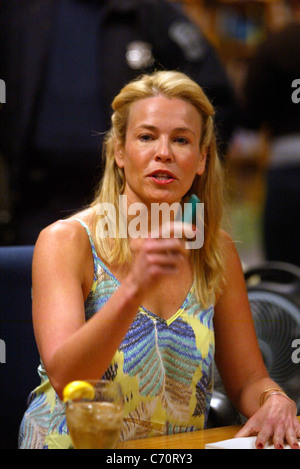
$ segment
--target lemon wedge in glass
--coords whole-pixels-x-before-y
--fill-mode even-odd
[[[69,401],[80,400],[82,399],[93,400],[95,396],[95,390],[93,385],[88,382],[84,381],[72,381],[66,385],[63,391],[63,402],[65,403]]]

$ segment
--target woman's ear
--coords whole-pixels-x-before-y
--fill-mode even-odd
[[[205,169],[207,156],[208,150],[207,148],[202,148],[204,149],[201,149],[199,160],[196,173],[197,175],[201,175],[204,173]]]
[[[124,166],[123,157],[124,159],[124,147],[123,143],[119,140],[115,142],[115,148],[114,152],[115,158],[116,163],[119,168],[123,168]]]

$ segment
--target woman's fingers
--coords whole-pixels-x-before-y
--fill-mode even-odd
[[[257,435],[258,431],[256,426],[252,423],[252,419],[249,419],[243,427],[238,431],[234,437],[237,438],[247,437],[250,436]]]
[[[295,449],[299,449],[300,448],[298,440],[297,435],[295,437],[295,432],[288,431],[286,435],[286,440],[288,444],[289,444],[291,448]]]
[[[137,284],[139,289],[144,290],[145,288],[149,289],[158,282],[161,276],[178,272],[178,269],[184,259],[185,253],[184,244],[181,240],[173,238],[168,239],[156,238],[146,238],[139,246],[135,262],[131,271],[132,280]]]
[[[275,449],[283,449],[285,444],[287,435],[284,427],[277,427],[274,434],[273,439],[273,444]],[[271,434],[270,437],[272,436]]]
[[[175,238],[180,239],[184,241],[188,240],[192,240],[203,235],[200,229],[188,223],[178,221],[170,223],[166,223],[155,230],[151,231],[151,238],[157,239],[158,238],[166,239]]]
[[[300,449],[299,441],[300,437],[300,425],[297,419],[292,422],[288,419],[276,425],[275,430],[271,421],[265,420],[261,426],[261,430],[257,430],[259,426],[255,419],[256,418],[251,418],[235,436],[237,438],[257,435],[256,444],[256,448],[263,449],[269,441],[273,445],[275,449],[283,449],[287,443],[292,449]]]

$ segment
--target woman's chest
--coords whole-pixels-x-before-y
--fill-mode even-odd
[[[145,296],[142,306],[154,314],[168,321],[183,305],[191,289],[193,280],[192,279],[192,275],[187,271],[179,278],[171,278],[162,279],[149,295]]]
[[[143,299],[141,306],[157,316],[167,320],[177,313],[177,311],[181,308],[187,297],[191,289],[193,282],[193,274],[192,269],[188,262],[183,262],[179,269],[178,273],[162,277],[158,281],[155,287],[152,287],[148,294],[146,293]],[[112,269],[114,275],[121,283],[128,273],[127,268],[119,269]]]

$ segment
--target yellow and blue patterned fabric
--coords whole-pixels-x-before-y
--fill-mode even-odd
[[[125,440],[204,429],[207,420],[213,387],[214,343],[213,318],[213,306],[203,310],[197,301],[192,287],[180,309],[168,320],[164,320],[141,306],[125,337],[115,355],[103,378],[118,381],[121,385],[124,398],[124,419],[120,439]],[[21,424],[19,439],[19,448],[70,448],[71,444],[66,423],[65,407],[53,389],[41,364],[38,370],[41,377],[41,385],[31,393],[28,407]],[[119,287],[120,283],[98,257],[88,227],[78,219],[86,230],[90,240],[94,261],[94,280],[92,288],[85,305],[86,319],[89,320],[106,302]]]

